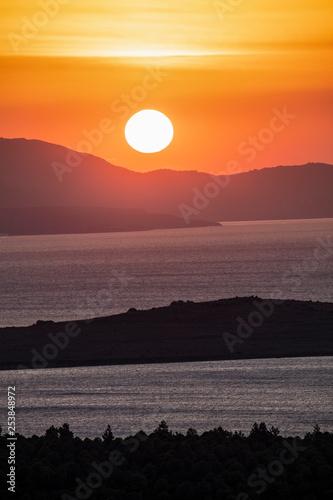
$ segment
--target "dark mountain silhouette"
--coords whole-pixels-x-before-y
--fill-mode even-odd
[[[0,208],[0,230],[2,234],[11,235],[20,235],[93,233],[149,230],[153,229],[162,229],[209,226],[219,226],[219,223],[196,220],[187,225],[183,218],[168,214],[157,214],[149,213],[141,209],[121,209],[90,207],[28,207],[24,208]]]
[[[333,165],[314,163],[297,166],[282,166],[235,174],[227,178],[194,171],[158,170],[146,173],[139,173],[113,165],[95,156],[77,153],[64,147],[35,140],[17,139],[0,139],[1,178],[0,189],[0,208],[41,208],[37,211],[25,211],[26,228],[29,220],[45,216],[45,207],[66,207],[76,214],[77,220],[87,218],[87,207],[118,209],[112,212],[89,212],[92,219],[100,217],[99,224],[109,230],[112,225],[122,230],[134,224],[139,225],[141,229],[156,227],[178,227],[187,226],[183,216],[197,225],[205,225],[202,221],[257,220],[333,217],[332,189],[333,185]],[[22,213],[2,210],[3,220],[21,220]],[[157,213],[178,216],[181,220],[175,218],[157,222]],[[89,231],[102,231],[96,225],[94,230],[89,225]],[[0,232],[10,232],[1,227]],[[127,209],[136,209],[131,214]],[[55,212],[49,212],[50,219]],[[121,215],[120,209],[126,209]],[[103,223],[107,218],[108,224]]]

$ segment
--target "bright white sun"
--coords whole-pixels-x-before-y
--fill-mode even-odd
[[[162,113],[158,111],[148,109],[150,110],[142,110],[131,117],[127,123],[125,129],[125,136],[128,143],[133,149],[143,153],[153,153],[158,152],[166,148],[172,140],[173,136],[173,127],[171,121]]]

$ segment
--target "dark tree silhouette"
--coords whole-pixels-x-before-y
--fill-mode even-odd
[[[111,426],[108,424],[102,436],[103,441],[107,444],[109,444],[113,441],[114,437],[113,432],[112,434]]]

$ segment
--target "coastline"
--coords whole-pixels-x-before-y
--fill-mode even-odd
[[[0,354],[0,370],[8,370],[31,368],[41,368],[181,362],[292,357],[333,356],[332,330],[333,324],[333,303],[307,302],[291,300],[280,301],[255,297],[238,297],[201,303],[177,301],[168,306],[143,310],[130,309],[127,313],[92,319],[54,323],[50,321],[40,321],[28,327],[9,327],[0,329],[2,348]]]

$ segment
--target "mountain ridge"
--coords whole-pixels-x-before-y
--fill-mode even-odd
[[[84,156],[88,156],[96,159],[105,162],[113,167],[117,168],[138,174],[150,174],[156,172],[161,172],[165,171],[176,172],[199,173],[205,173],[195,169],[185,170],[177,170],[169,168],[156,168],[156,169],[144,172],[140,172],[118,165],[112,163],[106,159],[90,153],[89,154],[83,153],[59,144],[41,140],[39,139],[28,139],[23,137],[13,138],[7,138],[0,136],[0,146],[2,141],[22,141],[53,146],[65,149],[67,151],[73,151],[73,152]],[[333,165],[325,162],[319,162],[311,161],[304,164],[286,165],[282,164],[272,167],[254,168],[245,172],[236,172],[229,175],[238,175],[244,173],[248,173],[252,172],[257,171],[269,170],[273,168],[279,168],[283,167],[287,168],[294,167],[300,167],[322,165],[333,167]],[[218,174],[209,171],[208,175],[218,176]]]
[[[333,217],[332,191],[333,183],[333,165],[317,162],[309,162],[303,165],[269,167],[225,175],[216,175],[194,170],[179,171],[170,169],[159,169],[141,173],[111,163],[94,155],[79,153],[63,146],[33,139],[12,139],[0,138],[1,179],[0,188],[0,209],[58,207],[89,207],[125,210],[129,209],[142,210],[152,214],[172,215],[182,219],[185,227],[196,221],[214,222],[219,221],[322,218]]]

